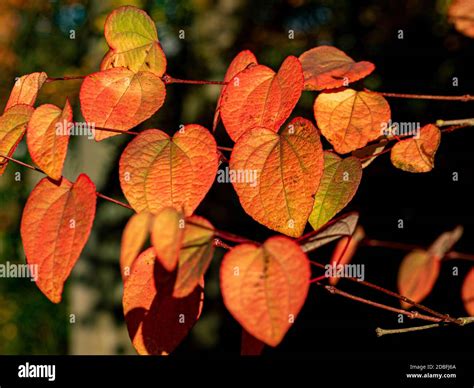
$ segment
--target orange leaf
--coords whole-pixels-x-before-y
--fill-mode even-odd
[[[248,68],[253,64],[257,64],[258,62],[255,56],[252,52],[248,50],[244,50],[239,53],[232,61],[228,68],[224,78],[224,82],[229,82],[239,73],[244,70]],[[222,96],[226,87],[224,86],[219,97],[217,104],[217,108],[215,112],[213,123],[213,133],[217,126],[219,120],[220,114],[220,109],[222,100]]]
[[[154,73],[160,77],[165,73],[166,67],[166,57],[159,43],[155,23],[144,11],[132,6],[125,6],[117,9],[110,13],[106,20],[104,31],[105,37],[111,49],[105,56],[101,64],[101,70],[119,67],[126,67],[134,72],[143,71],[149,71]]]
[[[222,119],[229,136],[236,142],[247,130],[256,127],[265,127],[276,132],[287,119],[298,101],[303,88],[303,75],[300,62],[296,57],[291,56],[286,58],[277,74],[267,66],[260,65],[252,66],[237,74],[226,87],[222,95],[220,110]]]
[[[349,203],[355,194],[359,186],[362,175],[362,167],[360,161],[354,157],[348,157],[343,159],[334,153],[326,151],[324,153],[324,169],[322,178],[315,197],[313,209],[309,218],[310,225],[316,230],[324,225]]]
[[[171,138],[162,131],[155,129],[146,130],[132,140],[125,149],[120,160],[120,181],[122,189],[131,206],[138,212],[145,210],[155,213],[168,206],[174,206],[178,211],[184,207],[185,215],[191,215],[211,187],[217,173],[218,159],[216,142],[208,130],[199,125],[191,124],[185,126]]]
[[[250,334],[244,329],[242,329],[241,342],[241,356],[257,356],[261,354],[265,346],[263,342],[254,337]]]
[[[360,62],[356,62],[342,51],[332,46],[320,46],[309,50],[300,55],[299,59],[302,65],[304,75],[305,85],[304,83],[305,90],[319,90],[342,87],[361,79],[372,73],[375,68],[374,64],[364,61]]]
[[[95,140],[100,141],[118,134],[108,131],[101,131],[100,128],[105,128],[126,131],[136,126],[150,117],[161,107],[165,99],[166,92],[164,83],[157,75],[150,72],[141,72],[135,73],[130,70],[121,67],[90,74],[84,80],[80,92],[81,109],[85,120],[96,129]]]
[[[156,259],[153,248],[150,248],[141,254],[134,262],[130,277],[124,285],[123,302],[123,308],[129,334],[137,353],[144,355],[163,355],[171,353],[187,335],[200,316],[202,308],[204,295],[202,287],[198,287],[186,298],[176,298],[172,296],[175,272],[171,273],[167,272]]]
[[[154,218],[151,230],[151,240],[158,259],[167,271],[173,271],[178,263],[178,259],[184,236],[185,231],[184,226],[185,226],[183,214],[172,207],[164,207]]]
[[[173,296],[179,298],[186,297],[193,292],[206,272],[213,257],[214,251],[214,228],[210,222],[203,218],[198,216],[192,216],[186,219],[184,237],[179,254],[178,272],[173,292]]]
[[[474,2],[471,0],[452,0],[449,7],[448,12],[448,17],[450,22],[454,23],[455,28],[461,33],[471,38],[474,38]]]
[[[311,122],[302,118],[296,118],[279,134],[268,128],[253,128],[239,138],[233,149],[229,165],[231,170],[253,176],[253,180],[243,181],[234,181],[233,185],[239,197],[241,205],[248,214],[257,221],[270,228],[296,238],[302,234],[314,203],[314,195],[318,187],[323,171],[323,152],[318,132]]]
[[[34,110],[33,108],[27,105],[22,104],[20,105],[16,105],[8,109],[0,118],[0,154],[8,156],[12,156],[17,146],[23,137],[25,133],[28,122]],[[3,175],[9,160],[0,156],[0,176]]]
[[[358,247],[360,242],[364,239],[365,233],[362,227],[358,226],[354,233],[351,237],[346,236],[340,239],[335,248],[332,256],[330,262],[330,266],[335,266],[339,265],[343,266],[350,263]],[[335,277],[331,276],[329,279],[329,283],[332,285],[336,285],[339,281],[339,277]]]
[[[127,223],[122,236],[121,249],[120,264],[122,277],[124,281],[130,276],[130,270],[133,262],[138,256],[142,250],[143,246],[148,238],[150,233],[150,229],[153,219],[152,214],[146,211],[132,215]]]
[[[470,316],[474,316],[474,267],[469,272],[465,279],[463,283],[462,290],[462,299],[466,310]]]
[[[63,177],[59,186],[47,178],[43,178],[37,185],[31,193],[24,208],[21,224],[21,235],[28,264],[38,266],[38,276],[36,283],[42,292],[54,303],[60,303],[64,284],[78,259],[89,237],[95,215],[96,205],[96,187],[87,175],[81,174],[74,184]]]
[[[314,112],[317,123],[322,133],[338,153],[344,154],[363,147],[369,142],[376,139],[381,136],[385,124],[390,118],[390,108],[386,100],[381,96],[375,93],[363,91],[356,91],[352,89],[344,89],[346,90],[335,92],[324,92],[318,95],[314,104]]]
[[[38,72],[34,73],[28,74],[17,79],[5,108],[5,111],[11,107],[19,104],[23,104],[33,106],[37,97],[38,92],[48,77],[46,73],[42,72]]]
[[[67,99],[64,109],[62,110],[54,105],[48,104],[42,105],[35,110],[29,122],[27,130],[27,143],[29,151],[33,161],[48,175],[55,180],[60,180],[64,163],[66,158],[69,139],[69,125],[71,124],[73,115],[71,107]]]
[[[404,258],[399,269],[398,278],[398,285],[399,293],[418,303],[422,301],[430,293],[434,286],[438,277],[440,269],[440,261],[436,259],[426,251],[422,250],[414,250]],[[402,307],[407,308],[412,305],[402,302]]]
[[[221,289],[226,307],[238,322],[254,337],[271,346],[277,346],[281,341],[291,326],[304,303],[308,292],[310,275],[310,265],[307,257],[295,242],[286,237],[279,236],[268,239],[261,247],[251,244],[244,244],[236,246],[225,255],[220,269]]]
[[[415,173],[422,172],[428,172],[432,170],[434,166],[434,157],[440,143],[441,137],[441,132],[435,125],[429,124],[420,129],[419,138],[411,138],[397,142],[393,147],[391,151],[391,161],[394,166],[402,170]]]

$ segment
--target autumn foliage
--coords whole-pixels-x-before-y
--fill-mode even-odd
[[[243,353],[259,353],[264,345],[277,346],[291,327],[305,302],[312,277],[308,253],[339,238],[331,264],[349,264],[365,233],[357,224],[357,214],[351,213],[335,218],[350,202],[357,191],[367,163],[388,150],[394,167],[413,173],[424,173],[433,169],[441,135],[440,129],[432,123],[422,127],[418,137],[397,135],[383,130],[391,118],[390,106],[383,94],[350,85],[375,71],[375,65],[367,61],[357,62],[335,47],[322,46],[285,59],[276,71],[260,63],[251,51],[241,51],[228,67],[217,104],[212,132],[197,123],[183,126],[171,137],[159,129],[147,129],[138,133],[128,144],[120,157],[119,178],[123,194],[134,212],[124,230],[120,258],[116,261],[124,282],[123,311],[133,345],[139,354],[168,354],[176,348],[200,317],[204,300],[205,275],[217,249],[228,249],[221,264],[220,283],[223,300],[228,310],[243,328]],[[33,162],[46,175],[32,191],[23,211],[21,234],[27,262],[39,266],[38,288],[54,303],[60,303],[64,286],[90,235],[95,215],[97,195],[94,183],[83,173],[74,183],[61,176],[70,136],[57,133],[56,127],[75,122],[69,100],[60,107],[48,104],[35,107],[36,96],[49,76],[39,71],[17,79],[0,122],[0,175],[4,172],[18,144],[26,134],[26,143]],[[102,141],[129,131],[156,113],[166,101],[166,91],[174,79],[167,74],[167,62],[154,23],[146,13],[128,5],[111,12],[105,23],[105,38],[110,49],[104,56],[99,71],[84,77],[80,91],[81,111],[85,121],[95,125],[95,141]],[[220,230],[195,212],[215,181],[220,163],[225,159],[213,136],[214,131],[220,130],[220,120],[234,145],[228,160],[230,171],[255,171],[255,181],[232,181],[241,208],[257,222],[278,233],[264,242],[250,241]],[[414,250],[402,262],[398,279],[399,291],[414,303],[403,302],[403,307],[410,308],[429,294],[438,277],[441,261],[461,236],[462,228],[441,236],[428,250]],[[304,91],[315,92],[313,117],[296,117],[291,114]],[[468,314],[474,315],[474,269],[465,280],[462,295]],[[458,29],[472,31],[471,27],[459,24]]]

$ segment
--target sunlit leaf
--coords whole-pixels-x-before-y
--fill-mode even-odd
[[[319,94],[314,103],[314,112],[317,123],[322,133],[338,153],[343,154],[350,152],[363,147],[369,142],[379,138],[383,133],[384,126],[390,118],[390,108],[384,97],[376,93],[365,91],[356,91],[352,89],[346,89],[342,91],[326,92]]]
[[[232,61],[228,68],[224,78],[224,82],[229,82],[240,72],[244,70],[249,67],[253,64],[258,64],[257,60],[255,56],[252,52],[248,50],[244,50],[239,53]],[[220,108],[222,100],[222,96],[226,87],[224,86],[219,96],[213,122],[213,131],[215,131],[219,120],[220,114]]]
[[[291,56],[286,58],[277,73],[265,66],[261,65],[252,66],[237,74],[226,87],[222,95],[220,111],[223,122],[228,133],[232,140],[236,141],[251,128],[258,127],[264,127],[276,132],[288,118],[299,99],[303,88],[303,75],[300,62],[296,57]]]
[[[296,243],[287,237],[277,236],[269,239],[261,246],[250,244],[242,244],[235,247],[226,254],[222,262],[220,274],[222,295],[225,305],[232,315],[243,327],[250,334],[270,346],[277,346],[281,341],[291,326],[303,305],[307,296],[311,274],[309,260]]]
[[[24,136],[28,122],[34,110],[33,108],[27,105],[22,104],[20,105],[16,105],[8,109],[0,118],[0,155],[12,156],[18,144]],[[5,158],[0,156],[0,177],[4,172],[9,161]]]
[[[176,282],[174,288],[173,296],[180,298],[185,297],[191,293],[199,283],[206,272],[213,257],[214,251],[214,228],[211,223],[202,217],[196,216],[191,216],[186,219],[186,223],[183,242],[179,253],[178,272]]]
[[[156,129],[146,130],[132,140],[125,149],[120,160],[120,181],[122,189],[131,206],[138,212],[147,210],[155,214],[165,207],[171,206],[179,210],[183,208],[186,216],[191,215],[202,200],[212,185],[217,172],[218,160],[216,141],[206,128],[198,125],[191,124],[185,126],[171,138],[165,133]]]
[[[464,306],[466,310],[470,316],[474,316],[474,267],[468,273],[468,274],[464,280],[461,293]]]
[[[6,112],[9,108],[19,104],[23,104],[33,106],[37,97],[37,95],[42,86],[48,77],[46,73],[42,72],[38,72],[34,73],[28,74],[17,79],[11,93],[8,101],[5,108]]]
[[[452,0],[449,6],[448,11],[448,17],[450,22],[454,23],[455,28],[461,33],[471,38],[474,38],[474,2],[471,0]]]
[[[67,99],[63,110],[54,105],[50,104],[41,105],[34,111],[28,124],[27,133],[27,144],[32,160],[49,176],[55,180],[59,180],[62,175],[62,171],[67,152],[69,140],[69,127],[72,123],[73,116],[72,109]]]
[[[324,170],[319,187],[316,193],[313,209],[309,219],[311,226],[316,230],[325,224],[330,220],[351,201],[356,192],[361,180],[362,172],[362,165],[356,157],[341,158],[332,152],[324,151]]]
[[[121,247],[120,264],[122,277],[124,281],[129,277],[132,264],[141,252],[144,245],[150,234],[150,229],[152,224],[153,218],[152,214],[144,210],[143,212],[135,214],[128,221],[122,235]]]
[[[310,252],[318,248],[344,236],[349,236],[353,235],[357,225],[359,217],[358,213],[352,212],[341,216],[341,217],[330,222],[325,226],[309,234],[309,236],[304,235],[301,242],[301,249],[305,252]]]
[[[155,25],[152,19],[143,11],[137,8],[130,6],[125,6],[117,9],[110,14],[107,19],[105,25],[104,32],[107,42],[111,49],[104,58],[101,64],[101,70],[118,67],[126,67],[134,72],[143,71],[149,71],[154,73],[158,76],[162,76],[165,72],[166,68],[166,57],[158,41],[158,37]]]
[[[364,61],[360,62],[356,62],[342,51],[332,46],[320,46],[309,50],[300,55],[299,59],[302,65],[305,81],[304,86],[306,90],[320,90],[345,86],[352,82],[356,81],[363,78],[372,73],[375,67],[372,63]]]
[[[38,272],[37,285],[44,294],[54,303],[60,303],[64,284],[81,254],[90,234],[96,210],[96,191],[94,183],[85,175],[81,174],[74,184],[63,177],[59,186],[47,178],[43,178],[37,185],[31,193],[24,208],[21,224],[21,236],[28,264],[37,266]]]
[[[397,142],[393,147],[391,151],[391,161],[394,166],[402,170],[415,173],[431,171],[434,167],[434,160],[435,154],[439,146],[441,138],[441,132],[435,125],[429,124],[420,129],[419,138],[414,137]]]
[[[124,285],[123,302],[124,313],[130,338],[136,351],[142,355],[165,355],[171,353],[182,341],[187,335],[198,319],[202,310],[204,296],[203,289],[203,283],[188,296],[184,298],[176,298],[172,296],[175,272],[167,272],[155,257],[154,249],[150,248],[144,252],[134,261],[130,276]]]
[[[398,285],[399,293],[407,297],[417,303],[419,303],[429,295],[435,284],[439,274],[440,268],[440,261],[426,251],[422,250],[414,250],[407,255],[403,260],[399,269],[398,278]],[[406,308],[410,307],[411,305],[405,302],[401,302],[403,307]]]
[[[250,179],[232,182],[239,197],[242,207],[253,218],[269,228],[293,237],[298,237],[302,234],[314,203],[314,196],[318,187],[323,171],[323,153],[319,135],[313,124],[309,121],[302,118],[294,118],[279,134],[270,129],[264,128],[253,128],[240,137],[233,149],[229,165],[230,169],[240,173]]]
[[[156,255],[158,259],[166,270],[170,271],[174,270],[177,264],[181,246],[183,242],[185,228],[184,219],[184,215],[179,211],[172,207],[166,207],[157,213],[154,217],[151,229],[151,239]]]
[[[88,75],[84,80],[80,92],[81,109],[85,120],[96,129],[95,139],[99,141],[118,134],[114,132],[99,130],[105,128],[121,131],[126,131],[136,126],[150,117],[161,107],[165,99],[166,92],[164,83],[157,75],[150,72],[141,72],[135,73],[125,68],[115,68]]]

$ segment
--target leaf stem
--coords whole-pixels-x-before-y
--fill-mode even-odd
[[[78,80],[83,79],[87,76],[81,75],[77,76],[73,76],[55,77],[48,77],[46,80],[46,82],[64,81],[71,80]]]
[[[207,85],[225,85],[228,83],[224,81],[202,80],[190,80],[178,79],[171,76],[167,74],[165,74],[162,78],[163,82],[166,84],[175,84],[177,83],[182,84],[186,84]]]
[[[101,198],[112,203],[116,204],[128,209],[133,210],[133,209],[130,205],[105,195],[98,192],[96,192],[97,197]]]

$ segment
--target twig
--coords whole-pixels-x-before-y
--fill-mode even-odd
[[[73,76],[55,77],[48,77],[46,80],[46,82],[62,81],[73,80],[80,80],[85,78],[87,76],[81,75],[77,76]]]
[[[387,97],[401,98],[412,99],[422,99],[433,100],[456,101],[461,101],[465,102],[474,100],[474,96],[468,94],[459,96],[452,96],[432,95],[418,94],[396,93],[382,92],[367,90],[366,91],[374,93]]]
[[[186,84],[208,85],[225,85],[229,82],[222,81],[196,80],[190,80],[178,79],[171,76],[167,74],[165,74],[162,78],[163,82],[166,84],[171,84],[175,83]]]
[[[442,322],[432,324],[420,326],[410,327],[398,329],[388,329],[376,328],[376,333],[379,338],[384,335],[399,334],[425,330],[446,326],[446,324]],[[469,324],[474,323],[474,317],[462,317],[457,319],[462,322],[460,326],[464,326]]]
[[[441,119],[436,121],[436,125],[440,127],[447,126],[474,126],[474,118],[467,118],[467,119],[447,120],[443,120]]]

